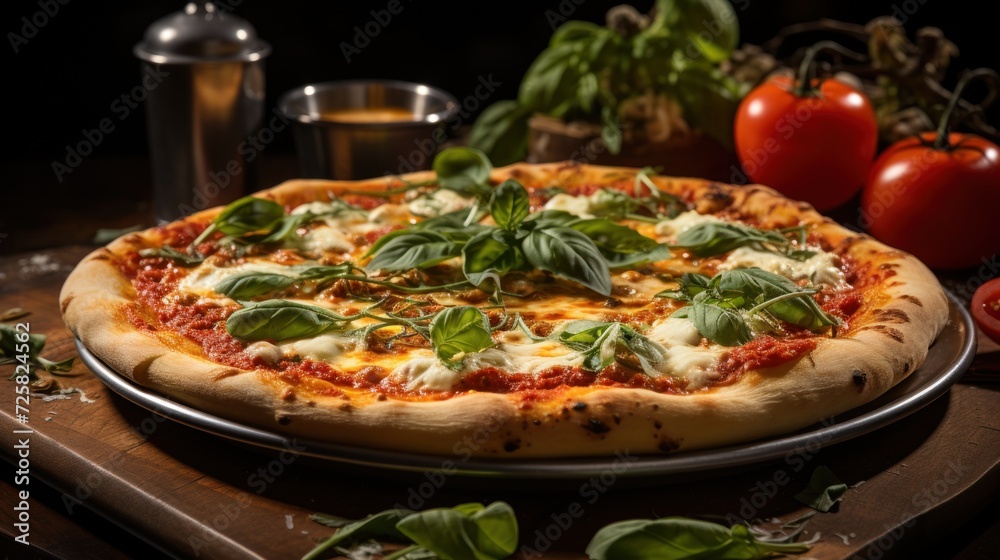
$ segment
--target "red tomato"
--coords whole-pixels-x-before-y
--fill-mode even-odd
[[[1000,224],[997,220],[997,212],[1000,207],[1000,147],[978,136],[953,133],[949,135],[950,148],[936,149],[924,143],[934,142],[935,134],[928,132],[921,136],[903,140],[889,147],[875,162],[862,198],[862,223],[873,236],[890,245],[914,254],[932,268],[951,269],[975,266],[1000,251]]]
[[[1000,343],[1000,278],[989,281],[978,288],[971,300],[971,312],[976,322],[981,330],[996,342]]]
[[[820,82],[818,95],[797,96],[794,90],[794,81],[789,76],[779,76],[771,79],[751,91],[739,105],[734,125],[737,154],[748,177],[754,181],[774,188],[790,198],[807,201],[820,211],[830,210],[850,200],[863,186],[876,151],[878,138],[876,118],[871,103],[864,94],[842,82],[831,79]]]

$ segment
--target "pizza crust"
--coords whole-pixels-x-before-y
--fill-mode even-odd
[[[790,432],[856,408],[881,395],[918,368],[948,318],[948,300],[934,275],[914,257],[844,228],[817,213],[807,204],[788,200],[771,189],[757,185],[737,187],[695,179],[655,177],[658,186],[671,192],[691,193],[700,212],[736,212],[767,227],[810,223],[832,244],[850,243],[849,255],[863,265],[893,273],[871,294],[880,299],[853,320],[848,336],[821,340],[814,351],[778,367],[747,371],[735,383],[684,394],[662,394],[647,390],[600,387],[572,387],[553,392],[552,400],[524,402],[517,395],[474,392],[439,401],[378,400],[372,393],[347,390],[344,397],[320,396],[285,386],[269,371],[246,371],[208,361],[197,345],[169,332],[146,332],[131,325],[124,310],[135,305],[135,292],[113,263],[114,256],[157,244],[153,230],[128,235],[85,257],[68,278],[59,297],[65,322],[90,350],[123,376],[186,404],[218,416],[292,436],[353,445],[448,456],[518,458],[610,455],[616,451],[643,454],[717,447]],[[540,165],[518,164],[494,170],[493,181],[508,179],[596,183],[634,175],[636,170],[564,163]],[[295,180],[256,194],[292,206],[346,190],[384,189],[388,178],[359,182]],[[221,208],[199,212],[191,220],[210,220]],[[434,177],[424,171],[403,177],[413,182]]]

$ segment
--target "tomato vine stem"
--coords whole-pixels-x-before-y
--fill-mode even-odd
[[[808,95],[815,95],[816,91],[811,85],[815,75],[815,59],[820,53],[831,51],[853,60],[862,61],[866,58],[864,55],[852,51],[833,41],[826,40],[816,43],[807,50],[797,72],[795,88],[793,92],[798,97],[804,97]]]
[[[991,78],[991,88],[986,101],[980,104],[981,106],[996,97],[996,84],[1000,82],[1000,74],[990,68],[980,68],[963,72],[946,108],[939,121],[933,146],[934,149],[941,150],[952,148],[948,138],[952,116],[967,85],[977,79]]]

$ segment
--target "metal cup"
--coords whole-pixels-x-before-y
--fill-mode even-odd
[[[183,11],[158,19],[145,32],[143,41],[135,46],[133,53],[142,60],[142,75],[153,73],[164,78],[148,95],[147,122],[153,172],[155,217],[159,223],[167,222],[202,209],[228,203],[256,189],[256,145],[248,140],[262,128],[265,92],[264,58],[270,54],[271,46],[257,38],[255,30],[246,20],[220,10],[210,3],[199,5],[190,2]]]
[[[458,101],[447,92],[426,85],[392,80],[351,80],[311,84],[285,93],[278,101],[279,111],[292,121],[301,172],[303,177],[354,180],[428,169],[438,148],[447,138],[443,125],[457,113]],[[376,120],[374,112],[384,115],[386,111],[398,113],[390,120]]]

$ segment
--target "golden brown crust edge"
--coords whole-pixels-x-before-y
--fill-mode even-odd
[[[122,308],[134,299],[132,288],[109,259],[109,255],[147,245],[146,232],[121,239],[87,256],[68,278],[59,299],[67,325],[96,354],[117,371],[142,384],[209,413],[304,438],[430,454],[516,458],[603,455],[619,450],[639,454],[720,446],[785,433],[847,411],[876,398],[917,368],[947,319],[948,301],[932,273],[916,259],[834,224],[802,203],[787,200],[764,186],[732,187],[698,179],[656,178],[660,185],[682,184],[700,194],[699,205],[732,206],[766,223],[791,218],[819,224],[823,234],[836,242],[848,237],[862,237],[849,250],[856,260],[894,269],[885,291],[887,301],[851,336],[823,341],[814,352],[799,361],[748,373],[737,383],[688,395],[661,394],[639,389],[573,388],[562,391],[556,401],[526,405],[510,394],[475,393],[436,402],[374,401],[360,407],[339,398],[278,394],[259,372],[243,372],[184,352],[185,342],[138,331],[122,316]],[[521,164],[495,170],[493,179],[572,176],[581,181],[600,182],[610,177],[634,175],[635,169],[563,164],[533,165]],[[290,181],[256,194],[294,205],[318,193],[383,187],[387,179],[360,182]],[[209,209],[191,219],[209,219],[220,209]],[[415,182],[432,176],[427,172],[404,177]]]

